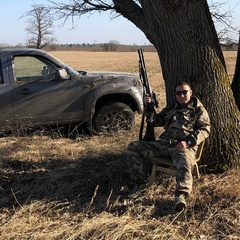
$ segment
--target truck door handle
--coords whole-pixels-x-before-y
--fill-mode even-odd
[[[30,94],[34,91],[32,91],[27,88],[25,88],[23,89],[15,92],[18,94],[21,94],[26,95]]]

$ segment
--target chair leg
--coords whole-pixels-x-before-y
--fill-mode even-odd
[[[193,173],[197,178],[198,180],[200,177],[200,172],[199,174],[198,164],[196,163],[194,163],[192,167],[193,167]]]
[[[151,186],[154,182],[156,178],[156,172],[157,164],[155,163],[153,163],[151,175],[150,182],[150,184]]]

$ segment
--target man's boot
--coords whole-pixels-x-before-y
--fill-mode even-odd
[[[181,193],[182,194],[175,195],[174,202],[174,204],[175,210],[180,211],[186,208],[185,194]]]

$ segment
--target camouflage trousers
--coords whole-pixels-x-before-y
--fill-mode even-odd
[[[127,148],[127,162],[129,171],[131,175],[132,180],[136,182],[145,182],[149,176],[152,168],[151,158],[158,156],[164,157],[168,157],[172,158],[173,164],[177,168],[176,185],[175,194],[182,193],[189,195],[192,189],[193,180],[192,175],[192,162],[195,157],[196,152],[196,148],[190,148],[184,149],[180,151],[174,147],[169,145],[165,142],[159,141],[136,141],[130,143]]]

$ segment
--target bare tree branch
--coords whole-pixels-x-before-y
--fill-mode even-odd
[[[53,0],[47,0],[51,4],[50,8],[55,17],[57,16],[57,19],[63,19],[62,27],[68,19],[71,19],[72,24],[72,28],[74,28],[74,18],[85,14],[89,14],[89,16],[97,12],[99,13],[101,12],[108,11],[112,12],[110,18],[115,18],[121,15],[130,21],[146,34],[147,32],[146,27],[148,26],[144,24],[144,15],[141,6],[141,0],[125,0],[123,5],[123,0],[105,0],[107,1],[99,0],[73,0],[68,3],[62,2],[64,1],[57,2]],[[213,1],[209,6],[213,20],[214,20],[218,34],[219,39],[221,43],[230,44],[236,41],[239,28],[233,26],[232,21],[232,11],[235,9],[226,8],[223,6],[227,6],[227,2]],[[150,40],[150,35],[146,37]],[[141,24],[138,23],[141,22]]]
[[[53,18],[51,14],[50,16],[50,9],[46,7],[43,5],[32,5],[32,10],[28,11],[23,14],[21,18],[26,17],[28,17],[27,21],[27,26],[25,30],[30,36],[28,38],[28,44],[37,48],[42,48],[55,41],[55,37],[51,36],[55,33],[51,30],[53,27]]]
[[[221,43],[229,45],[237,42],[237,38],[239,29],[239,27],[233,26],[233,16],[232,16],[234,9],[236,6],[232,8],[223,8],[229,3],[225,2],[214,2],[209,6],[210,8],[212,17],[217,29],[219,40]]]

